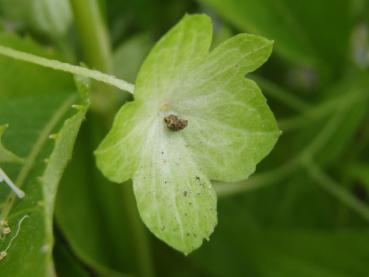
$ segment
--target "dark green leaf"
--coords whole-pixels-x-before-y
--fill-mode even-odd
[[[49,276],[54,272],[51,256],[53,245],[53,237],[52,224],[54,201],[59,181],[71,156],[75,139],[88,107],[87,98],[78,99],[72,80],[61,74],[50,73],[38,67],[7,60],[6,58],[0,58],[0,71],[9,75],[1,82],[2,88],[0,98],[0,123],[9,124],[9,131],[5,134],[4,143],[26,158],[22,165],[7,165],[3,168],[14,181],[17,186],[22,188],[26,194],[25,198],[21,200],[16,199],[14,194],[9,194],[8,190],[1,190],[2,212],[1,216],[3,220],[8,220],[12,232],[1,240],[1,249],[7,252],[7,256],[1,261],[0,270],[0,276],[24,276],[31,272],[36,276]],[[27,49],[32,52],[36,49],[39,54],[43,50],[35,45],[16,38],[0,35],[0,43],[19,48]],[[72,112],[71,105],[77,103],[81,105],[77,107],[77,112]],[[53,140],[48,138],[54,133]],[[29,78],[32,74],[36,78]]]

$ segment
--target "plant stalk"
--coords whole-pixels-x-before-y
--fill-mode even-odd
[[[100,13],[98,2],[95,0],[70,0],[71,6],[73,11],[75,24],[77,29],[83,54],[89,66],[107,73],[112,73],[112,52],[108,33]]]
[[[87,68],[70,64],[47,58],[35,55],[4,46],[0,45],[0,55],[1,55],[17,60],[34,64],[48,68],[52,69],[82,76],[98,81],[117,88],[121,90],[133,93],[134,89],[134,85],[108,74],[103,73],[99,71],[87,69]]]

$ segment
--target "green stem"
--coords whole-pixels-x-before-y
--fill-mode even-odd
[[[138,276],[143,277],[151,277],[155,276],[153,262],[152,263],[151,251],[149,245],[149,239],[146,231],[139,217],[135,199],[133,192],[131,183],[124,183],[121,185],[122,191],[123,204],[127,214],[129,223],[130,233],[133,239],[134,243],[134,248],[136,264],[136,271]]]
[[[134,89],[134,85],[127,82],[123,80],[117,78],[111,75],[105,74],[99,71],[93,70],[78,66],[38,56],[24,52],[13,49],[5,46],[0,45],[0,55],[1,55],[18,60],[38,65],[56,70],[78,75],[93,79],[110,85],[120,89],[126,91],[133,93]]]
[[[70,1],[74,15],[75,22],[83,52],[86,60],[90,66],[97,69],[108,73],[112,73],[112,56],[109,36],[101,16],[98,3],[96,0],[70,0]]]

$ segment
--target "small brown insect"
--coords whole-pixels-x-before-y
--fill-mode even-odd
[[[183,129],[188,125],[188,121],[184,119],[182,119],[175,115],[172,114],[165,117],[164,118],[164,122],[165,122],[167,127],[172,131],[179,131]]]

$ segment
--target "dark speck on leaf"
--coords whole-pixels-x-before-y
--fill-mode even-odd
[[[188,192],[186,191],[184,191],[183,194],[186,198],[188,194]]]
[[[169,130],[174,131],[179,131],[187,127],[188,123],[188,121],[184,119],[182,119],[175,115],[172,114],[165,117],[164,116],[164,121]]]
[[[200,181],[200,177],[198,176],[196,176],[196,180]]]

